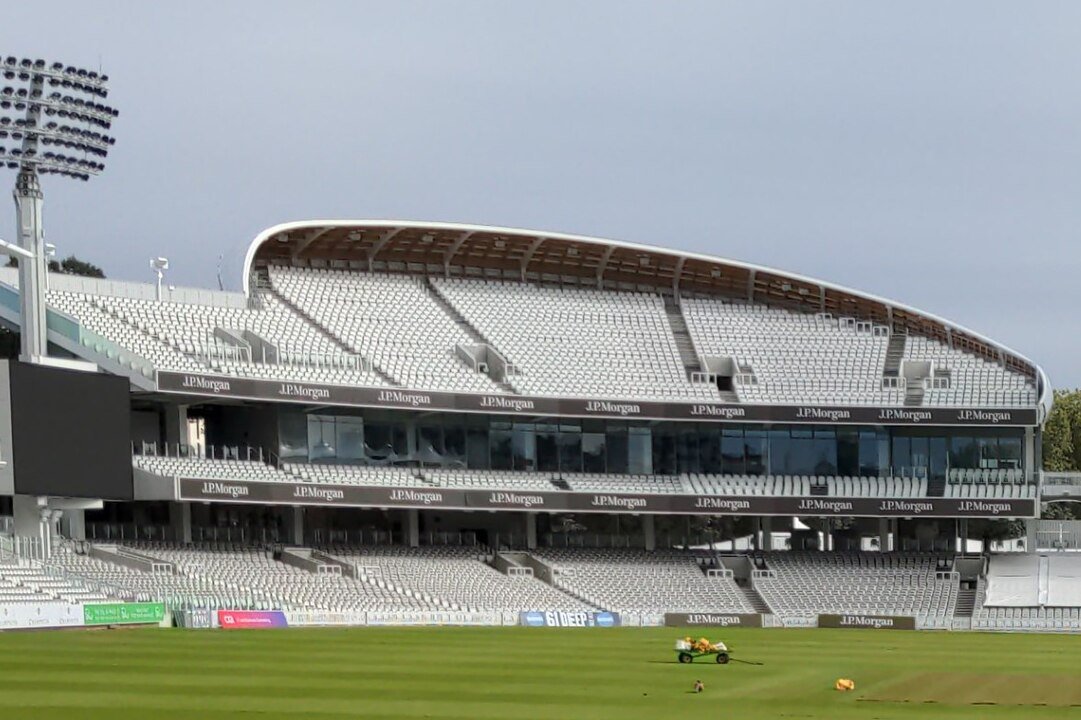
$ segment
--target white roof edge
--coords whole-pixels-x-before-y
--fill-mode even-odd
[[[1043,388],[1039,403],[1049,414],[1051,407],[1051,386],[1046,374],[1038,364],[1024,355],[984,335],[952,321],[901,303],[848,287],[775,268],[703,254],[597,237],[510,227],[478,225],[465,223],[367,219],[363,220],[339,220],[310,220],[281,223],[262,231],[250,244],[245,258],[243,284],[245,294],[249,293],[248,285],[251,267],[256,251],[265,241],[279,233],[305,228],[379,227],[386,226],[421,229],[426,228],[466,232],[470,231],[534,236],[562,240],[606,245],[722,264],[788,277],[794,280],[853,295],[923,317],[971,336],[1029,363],[1035,367]]]

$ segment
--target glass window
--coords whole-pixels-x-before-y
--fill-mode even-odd
[[[467,467],[475,469],[490,469],[489,450],[489,442],[488,427],[470,426],[466,431],[466,459]]]
[[[722,431],[721,440],[721,472],[725,474],[745,474],[747,467],[745,456],[749,451],[749,447],[745,443],[744,434],[741,428],[729,428]]]
[[[929,474],[931,479],[941,480],[946,477],[948,464],[948,453],[947,449],[948,445],[946,438],[940,437],[930,438],[929,448],[930,454],[930,467]]]
[[[844,476],[862,476],[859,460],[859,431],[855,428],[837,428],[837,474]]]
[[[559,433],[559,469],[563,472],[582,472],[582,434],[575,430],[564,430]]]
[[[465,428],[457,422],[444,426],[444,447],[446,456],[449,461],[459,463],[465,460],[466,452],[466,435]]]
[[[678,472],[685,473],[695,473],[700,472],[699,458],[698,437],[696,430],[692,427],[681,426],[676,437],[677,463]]]
[[[560,466],[559,460],[558,437],[557,426],[548,424],[537,424],[536,430],[537,469],[541,471],[558,471]]]
[[[606,453],[605,434],[598,432],[587,432],[582,435],[583,472],[600,473],[606,472]]]
[[[974,438],[959,436],[951,438],[949,455],[950,467],[955,468],[974,468],[978,467],[979,450]]]
[[[337,417],[335,437],[338,460],[346,462],[356,462],[365,458],[363,423],[362,417]]]
[[[629,448],[627,426],[614,425],[608,428],[606,435],[607,459],[607,472],[612,473],[627,473]]]
[[[721,473],[723,469],[721,438],[721,430],[715,426],[704,426],[699,429],[698,442],[700,472],[707,473]]]
[[[676,439],[671,427],[658,426],[653,428],[652,437],[654,471],[661,474],[676,474],[678,470],[676,447]]]
[[[337,456],[334,417],[315,415],[308,415],[308,437],[309,459],[313,462],[332,462]]]
[[[653,474],[652,455],[652,442],[650,428],[633,426],[628,428],[627,438],[628,442],[627,471],[632,474]]]
[[[503,429],[496,429],[494,426],[489,435],[491,451],[490,452],[491,468],[498,470],[513,470],[512,433],[509,428]]]
[[[513,469],[527,471],[536,469],[536,459],[535,430],[533,424],[525,423],[514,423],[512,433]]]
[[[307,417],[302,412],[290,410],[281,412],[279,416],[279,456],[283,461],[308,462],[308,442]]]
[[[1001,437],[999,440],[999,457],[1000,467],[1011,468],[1021,468],[1023,465],[1023,442],[1021,437]]]
[[[746,473],[750,475],[766,475],[770,461],[770,452],[767,431],[746,429],[744,434]]]
[[[910,472],[911,464],[911,443],[910,438],[898,436],[892,438],[892,448],[891,461],[892,471],[894,475],[908,476],[912,473]]]

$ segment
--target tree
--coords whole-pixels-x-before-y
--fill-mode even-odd
[[[49,272],[71,275],[103,279],[106,277],[103,270],[99,267],[72,255],[60,261],[52,260],[49,261]],[[17,257],[11,256],[8,263],[8,267],[18,267],[19,263]]]
[[[1081,470],[1081,390],[1055,392],[1054,405],[1046,423],[1043,434],[1043,466],[1045,470],[1061,472],[1076,471]]]

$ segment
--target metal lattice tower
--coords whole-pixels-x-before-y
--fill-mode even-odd
[[[17,215],[17,232],[20,261],[21,335],[21,360],[37,363],[47,355],[45,305],[47,262],[42,224],[43,195],[39,180],[39,174],[53,174],[85,181],[104,170],[104,160],[116,140],[108,134],[118,111],[100,102],[107,98],[107,75],[42,60],[21,59],[9,56],[0,61],[3,82],[0,86],[0,166],[17,171],[14,193]]]

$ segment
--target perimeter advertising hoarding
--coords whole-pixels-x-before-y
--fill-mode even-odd
[[[818,616],[818,628],[850,628],[875,629],[916,630],[916,622],[914,617],[906,616],[888,616],[847,614],[841,615],[826,614]]]
[[[762,616],[757,614],[705,613],[665,613],[664,618],[664,626],[691,627],[762,627]]]
[[[83,618],[86,626],[136,624],[158,624],[163,620],[165,611],[163,603],[111,603],[109,604],[86,604],[83,608]]]
[[[261,629],[284,628],[289,626],[285,615],[282,611],[218,610],[217,615],[218,624],[220,628],[229,630],[240,629]]]
[[[237,481],[213,481],[185,478],[178,481],[178,499],[185,501],[361,507],[395,507],[493,510],[567,512],[623,512],[659,514],[782,516],[901,517],[994,517],[1011,518],[1034,517],[1036,509],[1035,500],[1028,499],[919,498],[913,499],[691,495],[671,495],[514,491],[491,491],[433,488],[368,487],[275,482]]]
[[[30,605],[10,605],[0,604],[0,630],[73,627],[83,626],[84,617],[82,607],[76,604],[62,603],[45,603]]]
[[[521,626],[534,627],[615,627],[621,625],[621,619],[618,613],[581,611],[571,612],[547,611],[526,611],[520,613],[519,619]]]
[[[729,422],[806,423],[821,424],[896,425],[1036,426],[1036,408],[950,408],[790,405],[756,405],[708,403],[668,403],[604,399],[564,398],[434,392],[399,389],[294,383],[222,376],[159,371],[157,379],[158,391],[179,394],[329,405],[539,416],[561,416],[629,419],[633,418]]]

